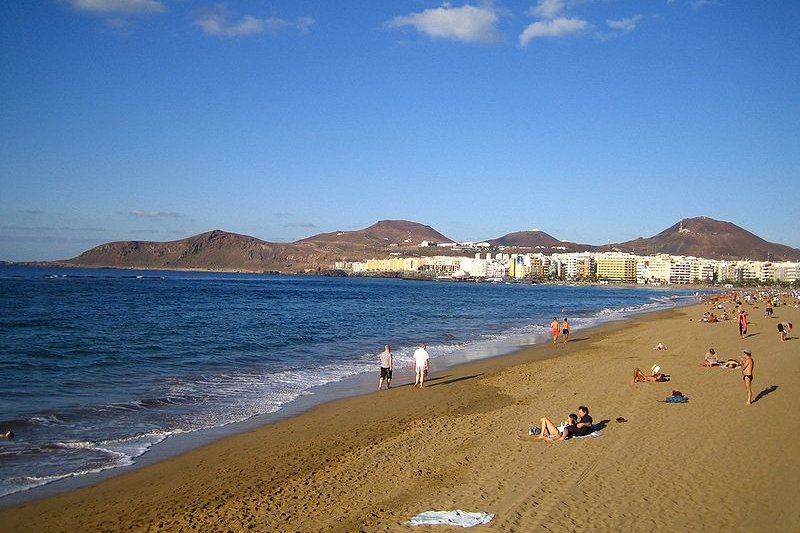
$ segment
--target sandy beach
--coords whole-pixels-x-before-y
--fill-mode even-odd
[[[655,312],[585,331],[573,331],[568,344],[532,346],[514,354],[433,372],[425,389],[412,389],[408,379],[397,379],[390,390],[329,402],[301,415],[229,437],[184,454],[81,489],[0,510],[2,531],[365,531],[453,531],[445,526],[408,527],[405,522],[420,511],[457,509],[495,513],[495,520],[474,531],[707,531],[776,532],[800,530],[800,500],[795,485],[800,476],[800,340],[800,328],[782,343],[775,327],[781,320],[800,325],[800,308],[776,307],[774,319],[764,317],[763,304],[745,305],[751,320],[748,337],[740,339],[736,322],[704,323],[697,321],[710,306],[701,304],[679,309]],[[543,415],[561,421],[581,404],[587,405],[603,436],[554,443],[534,440],[527,432]],[[699,368],[706,350],[713,345],[721,359],[741,357],[744,348],[753,351],[755,404],[746,406],[740,369]],[[666,383],[631,383],[635,366],[647,371],[656,363],[672,378]],[[691,399],[683,405],[661,401],[676,388]],[[660,341],[668,350],[652,350]]]

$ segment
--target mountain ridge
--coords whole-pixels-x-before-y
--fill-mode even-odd
[[[430,255],[434,253],[454,253],[437,248],[420,248],[421,241],[440,243],[452,241],[429,225],[404,220],[383,220],[361,230],[339,231],[318,234],[290,243],[275,243],[249,236],[216,229],[176,241],[119,241],[102,244],[88,250],[74,258],[58,262],[76,266],[100,266],[104,267],[302,272],[311,272],[329,269],[339,260],[363,260],[390,255]],[[684,219],[651,237],[600,246],[562,241],[540,230],[518,231],[488,241],[491,245],[512,247],[513,250],[552,253],[556,252],[614,250],[650,255],[660,253],[701,257],[708,259],[800,260],[800,249],[769,242],[732,223],[703,217]],[[460,251],[464,255],[472,252]]]

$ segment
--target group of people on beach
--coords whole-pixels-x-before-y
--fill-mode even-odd
[[[414,387],[423,388],[425,379],[429,373],[430,363],[429,364],[430,356],[427,350],[427,344],[423,341],[415,351],[412,357],[414,363],[415,373],[415,380]],[[378,391],[382,389],[385,380],[388,389],[391,388],[391,384],[394,364],[393,363],[393,356],[390,344],[384,345],[384,351],[379,354],[380,364],[380,374]]]
[[[551,323],[551,328],[553,339],[553,344],[556,344],[558,339],[559,333],[561,333],[564,343],[567,343],[569,339],[570,327],[569,323],[566,316],[560,324],[556,316]]]
[[[540,426],[530,429],[530,435],[536,435],[536,439],[554,441],[563,441],[575,437],[587,436],[594,432],[593,420],[589,413],[588,407],[582,405],[578,407],[577,414],[571,412],[568,416],[568,420],[559,427],[547,417],[540,418]]]

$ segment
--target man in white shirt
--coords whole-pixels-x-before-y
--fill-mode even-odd
[[[415,365],[415,387],[418,385],[421,389],[423,386],[425,375],[429,368],[429,361],[430,357],[427,351],[427,343],[421,343],[419,348],[415,350],[413,357]]]

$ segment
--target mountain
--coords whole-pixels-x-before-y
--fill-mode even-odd
[[[181,269],[209,269],[274,270],[276,265],[291,267],[297,261],[304,265],[306,260],[297,258],[291,245],[270,243],[253,237],[215,230],[181,240],[166,242],[128,241],[106,243],[91,249],[66,262],[81,266],[94,266]]]
[[[401,220],[397,221],[381,221],[363,230],[321,234],[292,243],[274,243],[243,235],[217,230],[170,242],[132,241],[111,242],[97,246],[64,263],[79,266],[94,266],[169,269],[191,269],[300,272],[332,268],[335,261],[344,259],[359,260],[386,256],[391,252],[415,250],[423,240],[449,242],[448,238],[425,225]]]
[[[60,262],[77,266],[126,267],[133,268],[305,272],[330,269],[338,260],[364,260],[395,255],[424,255],[457,253],[443,248],[420,248],[421,241],[453,242],[429,226],[404,220],[384,220],[362,230],[323,233],[291,243],[273,243],[249,236],[215,230],[181,240],[166,242],[128,241],[106,243],[91,249],[74,258]],[[652,237],[598,247],[559,240],[540,230],[514,232],[488,242],[495,245],[512,247],[520,252],[529,251],[548,253],[563,251],[619,250],[645,255],[660,253],[695,256],[711,259],[800,260],[800,250],[767,241],[733,224],[703,217],[685,219]]]
[[[385,247],[389,246],[410,247],[417,247],[423,241],[431,241],[440,243],[452,241],[429,226],[403,220],[383,220],[364,229],[352,231],[341,231],[319,234],[296,242],[300,244],[314,244],[324,246],[366,247]]]
[[[591,250],[596,247],[588,245],[581,245],[571,242],[561,241],[550,235],[538,229],[530,229],[532,230],[513,232],[505,235],[488,241],[491,245],[501,246],[537,249],[542,252],[551,251],[582,251]]]
[[[610,245],[612,249],[646,255],[660,253],[691,256],[723,260],[746,259],[768,261],[800,261],[800,250],[780,244],[769,242],[732,223],[701,216],[683,219],[679,222],[654,236]]]

